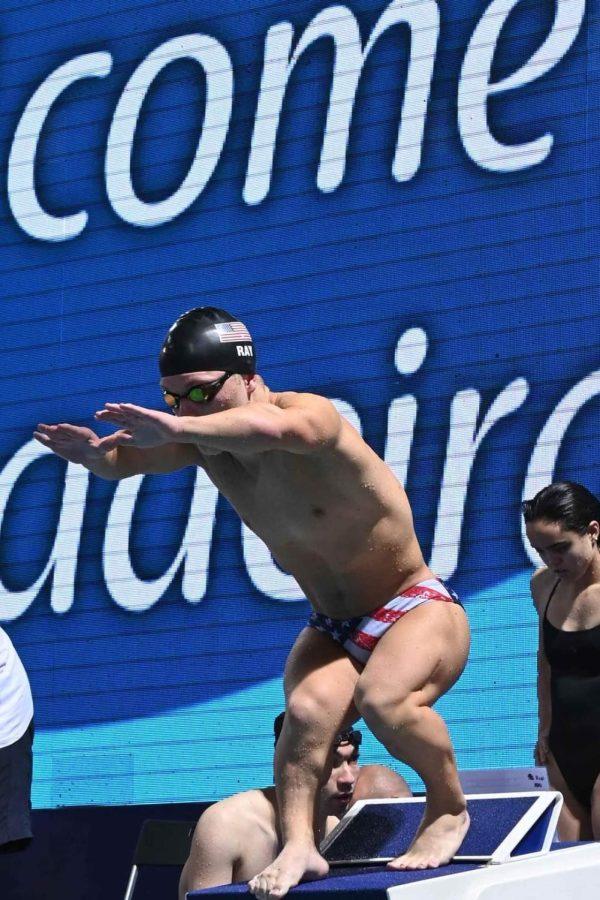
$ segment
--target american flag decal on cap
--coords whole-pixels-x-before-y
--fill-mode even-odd
[[[246,341],[251,343],[252,339],[246,327],[242,322],[236,321],[222,323],[215,323],[215,327],[221,343]]]

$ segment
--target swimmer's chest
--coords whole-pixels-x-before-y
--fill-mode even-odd
[[[235,457],[229,454],[207,457],[205,468],[212,481],[227,498],[248,526],[259,533],[269,528],[269,523],[277,522],[279,528],[285,521],[291,529],[314,528],[328,520],[341,499],[333,481],[333,474],[327,466],[306,457],[286,453],[271,452],[245,458]]]
[[[551,603],[550,613],[548,617],[551,623],[560,630],[566,632],[575,632],[589,630],[600,626],[600,585],[593,585],[585,589],[575,596],[568,590],[560,591],[560,585]]]

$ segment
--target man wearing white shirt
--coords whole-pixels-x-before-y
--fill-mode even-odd
[[[31,838],[31,797],[33,718],[33,702],[28,678],[22,663],[7,633],[0,627],[0,853],[12,852],[25,846]]]

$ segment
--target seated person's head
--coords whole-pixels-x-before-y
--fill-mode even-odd
[[[386,766],[375,764],[361,766],[358,779],[353,793],[351,805],[360,800],[411,797],[412,791],[403,777]]]

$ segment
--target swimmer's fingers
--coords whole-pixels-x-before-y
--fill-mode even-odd
[[[96,442],[100,439],[98,437],[91,429],[84,427],[76,426],[66,423],[56,425],[58,435],[60,439],[71,441],[77,441]]]
[[[39,423],[37,427],[37,431],[49,437],[56,437],[72,433],[79,430],[76,426],[70,426],[65,423],[48,425],[44,423]]]
[[[65,423],[50,425],[40,422],[33,434],[34,438],[45,447],[56,454],[69,461],[85,464],[97,458],[102,454],[99,448],[100,439],[90,428],[75,426]]]
[[[121,425],[125,424],[133,418],[122,408],[124,404],[107,403],[103,409],[99,410],[95,413],[95,418],[99,420],[111,422],[111,423]]]
[[[46,433],[40,430],[34,430],[33,436],[36,440],[42,444],[47,446],[50,444],[51,440],[50,436]],[[40,429],[40,426],[37,427]]]
[[[55,433],[58,427],[57,425],[50,425],[43,423],[38,423],[37,428],[35,434],[42,434],[45,436],[49,436],[54,433]]]
[[[115,424],[127,426],[134,426],[137,424],[156,421],[159,417],[163,418],[166,414],[127,403],[106,403],[103,409],[96,412],[95,417],[100,420],[109,421]]]
[[[57,451],[60,446],[64,446],[64,443],[57,439],[54,435],[36,429],[33,433],[34,439],[44,446],[53,451]]]
[[[120,446],[124,446],[131,445],[135,443],[134,437],[127,430],[118,430],[118,431],[101,439],[98,444],[98,449],[105,453],[106,453]]]
[[[98,436],[89,428],[62,423],[53,425],[48,425],[43,423],[39,423],[33,436],[41,443],[48,445],[55,443],[58,444],[67,444],[82,443],[93,444],[98,442]]]
[[[154,447],[172,441],[176,432],[177,424],[173,416],[169,414],[136,406],[132,404],[120,404],[106,403],[104,409],[96,412],[96,418],[117,425],[123,434],[119,438],[116,445],[130,443],[141,448]]]
[[[104,406],[104,410],[113,412],[116,414],[120,414],[143,418],[154,415],[156,411],[128,403],[111,403],[107,402]]]

